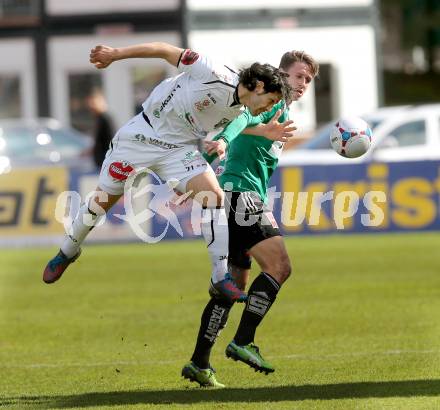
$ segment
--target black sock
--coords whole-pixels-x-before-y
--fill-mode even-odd
[[[195,365],[200,368],[205,369],[209,367],[209,361],[211,350],[217,338],[221,331],[225,326],[228,318],[229,312],[233,305],[233,303],[225,299],[215,298],[211,298],[205,308],[201,317],[201,322],[195,349],[191,359]]]
[[[248,292],[248,299],[240,321],[240,323],[233,341],[239,345],[246,345],[254,341],[256,329],[269,310],[275,299],[280,287],[278,283],[273,277],[263,271],[253,282]]]

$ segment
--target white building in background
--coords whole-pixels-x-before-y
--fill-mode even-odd
[[[32,6],[30,10],[7,8],[8,0],[0,0],[0,47],[0,54],[8,57],[0,59],[0,117],[27,117],[47,115],[87,131],[92,123],[83,100],[95,88],[101,88],[108,101],[111,113],[118,127],[135,113],[151,88],[165,77],[175,74],[175,70],[161,60],[135,60],[119,62],[107,70],[98,71],[87,62],[90,48],[97,44],[120,46],[136,43],[162,40],[181,46],[188,45],[201,53],[215,54],[215,58],[240,67],[255,61],[266,62],[277,65],[282,54],[290,49],[302,49],[314,56],[321,65],[321,78],[294,110],[296,122],[305,130],[330,119],[347,114],[360,114],[376,108],[380,102],[380,80],[378,69],[376,42],[377,32],[374,0],[240,0],[223,0],[219,2],[203,0],[52,0],[23,2]]]
[[[190,46],[203,53],[215,52],[217,57],[239,66],[244,66],[253,61],[268,62],[274,65],[278,65],[281,55],[286,51],[294,49],[303,50],[312,55],[321,64],[321,73],[320,80],[314,83],[315,90],[311,89],[300,102],[294,104],[294,117],[298,125],[304,130],[315,127],[317,123],[324,122],[343,115],[360,114],[373,110],[380,104],[380,78],[378,78],[376,8],[373,0],[273,0],[269,2],[262,0],[224,0],[220,3],[201,0],[188,0],[190,21],[189,42]]]

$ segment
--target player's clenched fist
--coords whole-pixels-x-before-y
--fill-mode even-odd
[[[116,49],[108,46],[103,45],[99,45],[91,50],[90,55],[90,63],[94,64],[96,68],[101,69],[108,67],[116,58]]]

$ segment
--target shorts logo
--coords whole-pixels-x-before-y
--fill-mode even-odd
[[[119,162],[114,162],[110,164],[109,169],[109,174],[114,180],[119,181],[125,181],[128,177],[134,170],[134,167],[129,163],[125,161],[117,161]]]
[[[182,161],[183,165],[186,166],[197,161],[202,160],[202,156],[199,151],[194,151],[192,152],[188,152],[186,153],[184,158]]]
[[[155,109],[153,112],[153,114],[156,118],[160,118],[160,111],[159,109]]]
[[[181,63],[185,65],[191,65],[197,61],[199,57],[199,54],[189,49],[186,49],[183,53],[181,59]]]
[[[140,142],[145,143],[146,141],[146,137],[142,134],[135,134],[134,136],[134,140]]]
[[[166,149],[171,149],[180,148],[181,146],[163,141],[155,138],[149,137],[148,142],[149,144],[153,145]]]

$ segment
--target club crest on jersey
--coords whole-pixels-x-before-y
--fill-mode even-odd
[[[183,53],[181,59],[181,63],[185,65],[191,65],[197,61],[199,57],[199,54],[189,49],[186,49]]]
[[[121,182],[125,181],[134,170],[134,167],[129,162],[123,161],[115,161],[117,162],[112,162],[109,167],[108,173],[115,181],[119,181]]]
[[[212,103],[210,99],[207,98],[201,101],[197,101],[194,105],[196,109],[200,112],[204,111],[205,109],[209,107]]]

